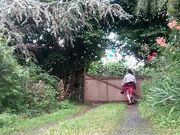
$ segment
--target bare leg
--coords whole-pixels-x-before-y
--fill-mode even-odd
[[[131,103],[131,97],[129,92],[127,90],[127,94],[126,92],[128,100],[131,105],[132,101]]]
[[[133,102],[133,96],[131,91],[129,95],[130,95],[130,98],[132,104]]]
[[[134,103],[134,100],[132,95],[130,96],[131,98],[131,103]]]

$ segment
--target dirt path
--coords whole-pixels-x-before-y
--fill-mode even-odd
[[[148,126],[148,122],[140,116],[138,108],[138,105],[129,105],[126,113],[124,118],[120,123],[118,128],[114,135],[155,135],[152,131],[149,125]]]
[[[92,106],[87,106],[84,110],[78,113],[73,115],[73,116],[68,117],[64,120],[63,121],[59,121],[51,123],[49,123],[40,127],[34,129],[30,129],[25,131],[20,132],[14,135],[45,135],[51,128],[55,128],[59,126],[60,124],[64,123],[64,122],[69,120],[72,119],[79,117],[85,113],[92,110],[94,107]]]

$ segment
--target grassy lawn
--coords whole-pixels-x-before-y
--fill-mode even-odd
[[[157,135],[180,135],[180,112],[178,111],[173,111],[171,114],[170,109],[167,109],[164,107],[155,108],[155,107],[152,108],[147,105],[147,104],[142,102],[139,107],[140,107],[140,111],[143,117],[149,119],[152,124]]]
[[[13,119],[12,117],[10,120],[7,121],[11,124],[0,126],[0,135],[2,135],[14,133],[25,130],[30,129],[36,128],[46,124],[49,123],[58,121],[65,120],[67,117],[72,116],[82,110],[87,106],[83,105],[76,105],[75,107],[67,109],[63,109],[50,114],[43,114],[40,116],[36,117],[29,119],[31,118],[22,118],[22,116],[19,116]],[[0,123],[1,125],[1,121]],[[10,121],[12,122],[9,122]]]
[[[48,134],[51,135],[111,135],[112,133],[115,129],[117,125],[120,120],[124,115],[125,109],[126,109],[125,105],[121,104],[111,103],[113,104],[106,104],[96,108],[92,111],[88,112],[80,117],[70,120],[67,121],[62,124],[60,124],[58,129],[51,129]]]

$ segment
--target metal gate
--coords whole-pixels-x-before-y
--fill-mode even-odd
[[[127,101],[127,99],[125,96],[125,95],[120,94],[122,81],[123,81],[123,77],[106,77],[94,76],[89,74],[85,74],[84,77],[84,97],[85,101],[94,102],[106,102],[123,101]],[[140,77],[136,77],[137,81],[136,88],[136,94],[141,95],[141,85],[145,78],[146,77],[138,76]]]

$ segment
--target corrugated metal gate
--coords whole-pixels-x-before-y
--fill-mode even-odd
[[[123,77],[99,77],[88,74],[85,74],[84,77],[84,97],[85,101],[94,102],[105,102],[122,101],[127,101],[127,99],[124,95],[120,94],[121,85],[122,83]],[[136,93],[139,95],[141,95],[141,85],[145,78],[143,77],[136,77],[137,81],[136,88]]]

